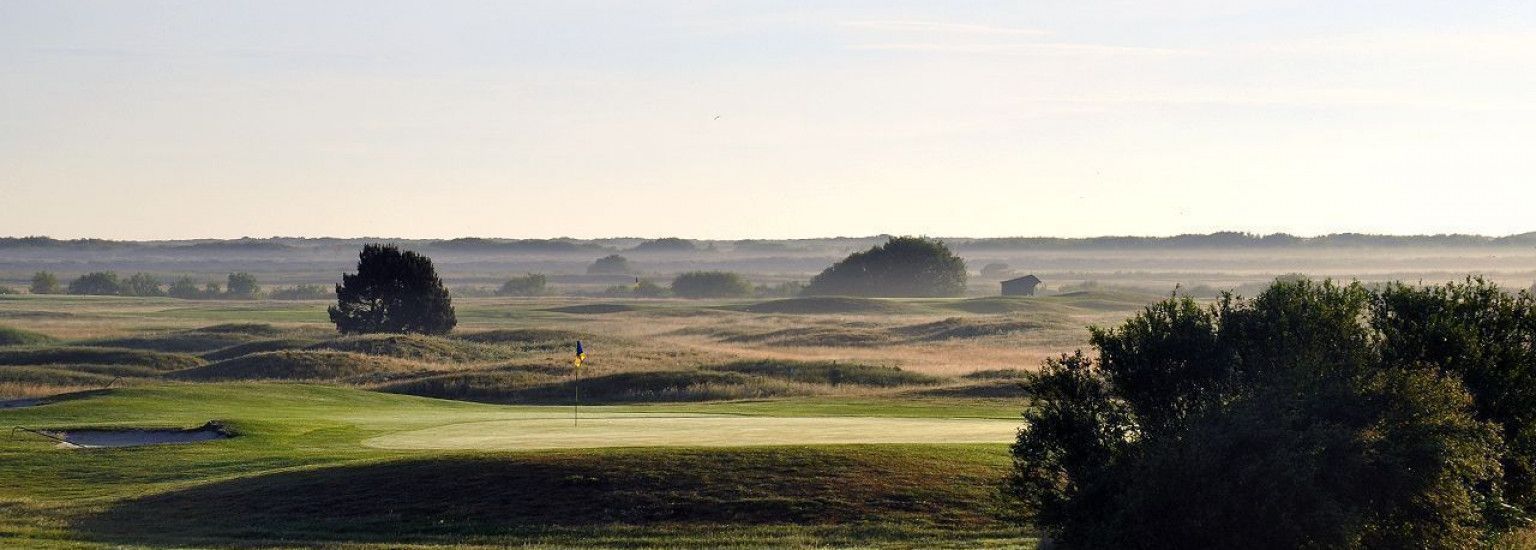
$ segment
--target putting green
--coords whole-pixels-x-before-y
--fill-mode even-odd
[[[988,443],[1013,441],[1019,425],[1018,421],[987,419],[848,417],[757,417],[718,415],[604,414],[581,418],[579,425],[573,427],[571,418],[546,416],[520,419],[461,423],[395,433],[364,440],[364,446],[391,449],[452,449],[515,450],[569,448],[657,446],[738,446],[807,444],[896,443]]]

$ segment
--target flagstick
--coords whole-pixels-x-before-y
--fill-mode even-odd
[[[573,410],[573,426],[579,426],[579,392],[580,370],[579,366],[575,368],[575,398]]]

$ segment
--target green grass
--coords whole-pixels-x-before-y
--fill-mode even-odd
[[[51,344],[57,341],[55,338],[41,333],[14,328],[12,327],[0,326],[0,346],[18,346]]]
[[[0,438],[0,545],[26,547],[196,546],[201,547],[358,544],[364,547],[546,545],[737,547],[833,545],[928,547],[1028,546],[1032,533],[1009,520],[995,489],[1009,467],[1003,444],[778,446],[745,448],[652,448],[505,452],[388,450],[363,445],[369,439],[444,426],[564,414],[568,408],[482,405],[310,385],[245,383],[145,386],[99,392],[38,407],[0,411],[0,423],[38,428],[119,427],[185,428],[220,419],[239,436],[209,443],[119,449],[61,450],[39,437]],[[750,417],[1011,417],[1017,413],[998,405],[947,405],[917,400],[802,400],[588,408],[593,415],[744,415]]]

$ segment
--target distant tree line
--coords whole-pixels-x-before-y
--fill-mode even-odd
[[[189,277],[182,277],[166,285],[156,276],[146,273],[136,273],[123,279],[114,271],[101,271],[84,274],[62,286],[56,275],[46,271],[38,271],[31,278],[30,293],[35,294],[55,294],[133,296],[149,297],[164,296],[186,299],[256,299],[262,296],[261,286],[253,275],[243,272],[229,273],[224,286],[212,281],[201,283]]]

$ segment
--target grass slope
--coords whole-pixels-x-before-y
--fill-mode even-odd
[[[0,326],[0,346],[16,346],[39,345],[50,344],[57,341],[52,337],[41,333],[19,329],[11,327]]]
[[[0,411],[0,423],[38,428],[97,427],[189,427],[218,418],[240,435],[232,439],[192,445],[67,451],[35,436],[0,440],[0,547],[106,548],[124,545],[213,547],[322,546],[354,544],[364,548],[401,548],[409,545],[466,547],[537,546],[654,546],[702,548],[784,546],[1029,547],[1032,533],[1007,520],[995,492],[1009,464],[1002,444],[791,446],[736,449],[613,449],[486,453],[382,450],[361,445],[365,439],[438,426],[564,414],[564,408],[490,406],[310,385],[241,383],[149,386],[95,392],[37,407]],[[799,401],[591,408],[592,414],[732,414],[753,417],[888,416],[1013,418],[1013,407],[968,407],[913,401]]]

